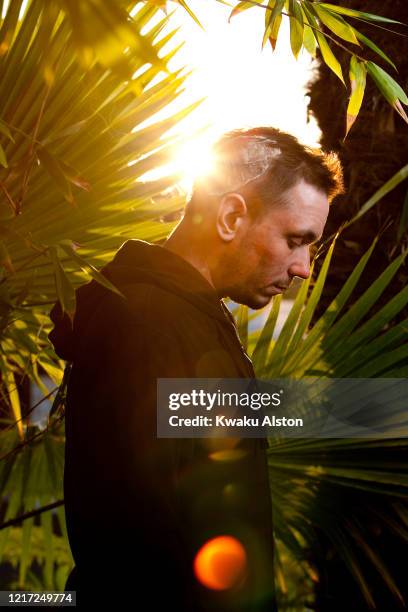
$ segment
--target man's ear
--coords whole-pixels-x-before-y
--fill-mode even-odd
[[[244,198],[239,193],[229,193],[222,197],[219,206],[216,221],[216,225],[217,231],[221,239],[225,241],[230,241],[236,236],[237,232],[248,220],[248,209]]]

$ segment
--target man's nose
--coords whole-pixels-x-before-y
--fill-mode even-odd
[[[310,270],[310,253],[308,245],[304,245],[304,248],[297,250],[296,256],[289,268],[289,273],[292,277],[295,276],[305,279],[309,278]]]

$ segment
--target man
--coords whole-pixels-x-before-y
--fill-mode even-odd
[[[103,272],[124,295],[124,299],[93,281],[79,289],[73,329],[57,302],[50,314],[55,325],[50,337],[58,354],[72,364],[66,404],[66,445],[64,486],[67,527],[75,566],[65,588],[77,591],[78,607],[108,601],[120,609],[147,610],[164,606],[187,612],[203,610],[260,612],[276,610],[273,570],[272,514],[266,455],[266,439],[235,440],[229,453],[230,440],[156,438],[156,386],[158,378],[255,378],[251,362],[240,342],[233,318],[222,301],[223,296],[258,310],[287,288],[294,277],[309,277],[309,246],[322,236],[332,198],[341,190],[341,172],[337,157],[302,147],[294,137],[269,127],[227,132],[214,147],[215,166],[208,175],[197,180],[181,221],[162,246],[134,239],[125,242]],[[243,566],[236,581],[228,582],[237,567],[236,551],[221,546],[202,569],[197,563],[201,551],[229,536],[242,551]]]

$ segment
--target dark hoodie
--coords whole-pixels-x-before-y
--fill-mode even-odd
[[[138,240],[127,240],[102,272],[125,295],[124,299],[93,281],[77,289],[77,308],[72,329],[67,315],[63,316],[58,302],[50,314],[55,326],[50,336],[58,356],[73,363],[68,385],[65,421],[66,433],[64,491],[67,527],[75,568],[68,580],[65,590],[77,590],[77,606],[111,603],[117,609],[136,609],[142,599],[150,603],[142,609],[154,609],[164,605],[180,612],[195,612],[200,610],[257,612],[274,610],[272,514],[266,460],[266,440],[246,438],[238,443],[244,452],[239,460],[215,461],[208,439],[176,439],[156,438],[156,378],[254,378],[254,373],[250,359],[240,343],[233,317],[207,280],[187,261],[161,246]],[[221,591],[208,589],[196,579],[193,569],[195,554],[205,542],[220,535],[233,535],[243,544],[247,557],[247,577],[237,588]]]

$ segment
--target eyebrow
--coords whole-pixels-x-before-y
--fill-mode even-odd
[[[311,243],[318,241],[321,238],[315,234],[316,233],[311,230],[307,230],[305,231],[291,232],[292,237],[300,237]]]

